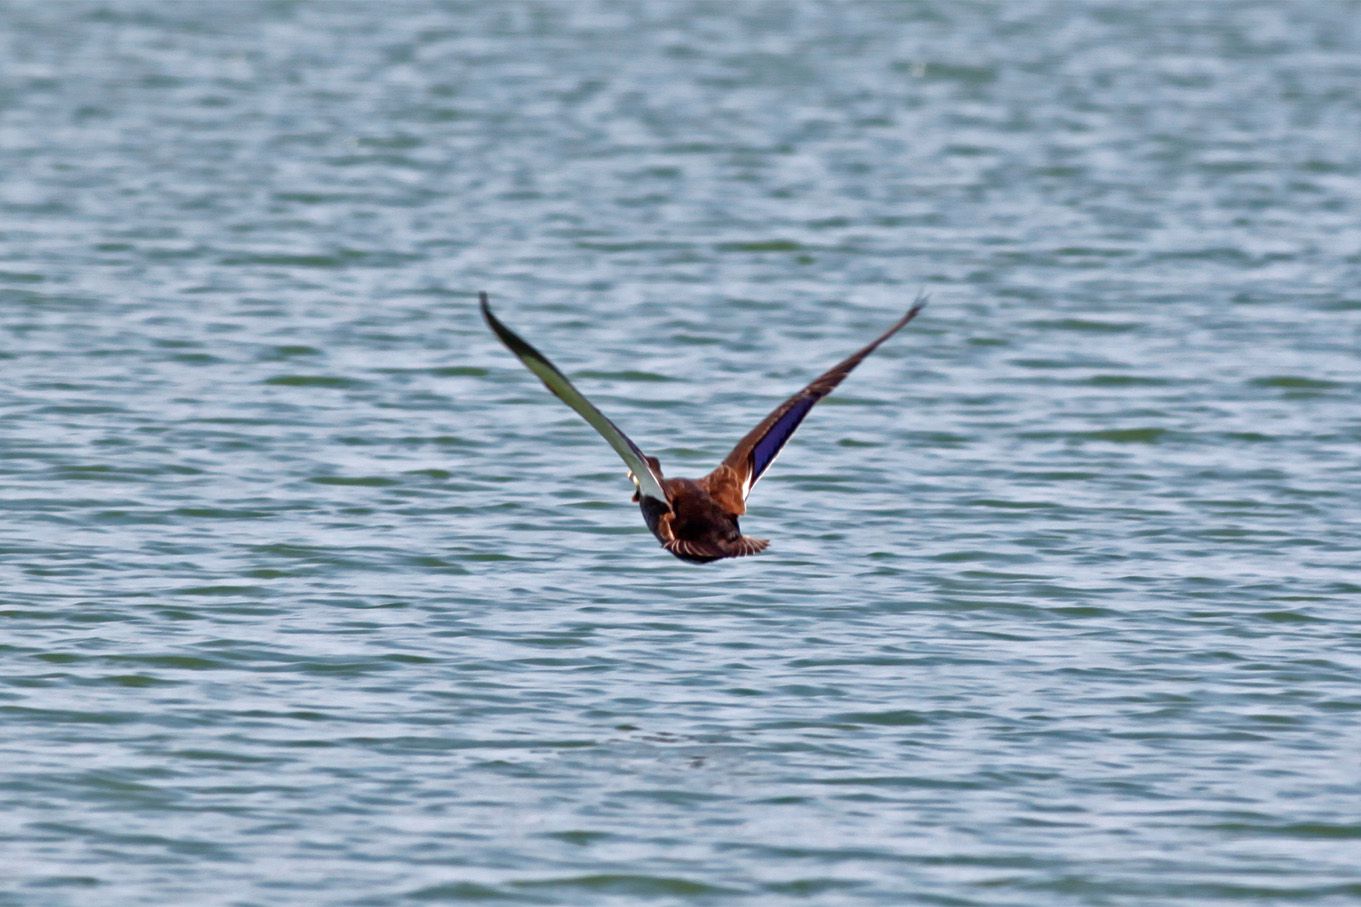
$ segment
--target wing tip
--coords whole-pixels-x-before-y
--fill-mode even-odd
[[[914,300],[903,320],[904,325],[918,315],[927,305],[930,299],[930,294],[923,289],[918,291]]]
[[[545,357],[511,330],[492,313],[489,303],[489,295],[482,290],[479,294],[479,307],[485,322],[493,332],[513,353],[522,358],[527,354],[546,361]]]

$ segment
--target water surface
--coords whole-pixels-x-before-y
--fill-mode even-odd
[[[1361,804],[1361,544],[1361,92],[1361,8],[1354,3],[1234,4],[203,4],[9,2],[0,8],[0,832],[0,904],[934,904],[969,905],[1357,903]],[[891,323],[924,286],[933,304],[816,410],[754,495],[743,529],[774,541],[762,557],[695,568],[656,549],[609,448],[498,345],[474,313],[478,289],[674,475],[704,473],[779,400]]]

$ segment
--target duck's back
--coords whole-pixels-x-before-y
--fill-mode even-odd
[[[700,483],[687,479],[664,479],[664,486],[674,513],[668,527],[673,538],[668,539],[654,529],[667,549],[682,560],[702,563],[729,557],[739,557],[758,553],[768,546],[767,540],[744,537],[741,533],[736,516],[714,499]]]

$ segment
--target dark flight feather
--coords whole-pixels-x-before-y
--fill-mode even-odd
[[[546,387],[586,420],[615,450],[626,464],[640,494],[663,502],[667,500],[660,477],[648,462],[645,455],[631,439],[582,395],[560,370],[545,356],[499,321],[491,312],[487,295],[484,291],[480,296],[480,308],[487,323],[502,342],[543,382]]]
[[[877,338],[820,376],[781,404],[739,442],[725,459],[723,465],[735,471],[744,501],[814,405],[839,385],[851,371],[879,346],[914,319],[926,304],[927,298],[920,294],[907,313]]]

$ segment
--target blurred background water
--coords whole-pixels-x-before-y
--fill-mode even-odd
[[[1194,905],[1361,902],[1361,504],[1361,6],[1356,3],[48,3],[0,4],[0,904],[256,905],[284,903]],[[934,303],[815,411],[753,498],[743,529],[774,540],[767,555],[698,568],[665,556],[645,529],[615,455],[497,344],[474,313],[479,288],[673,475],[707,472],[772,405],[893,321],[922,287]]]

